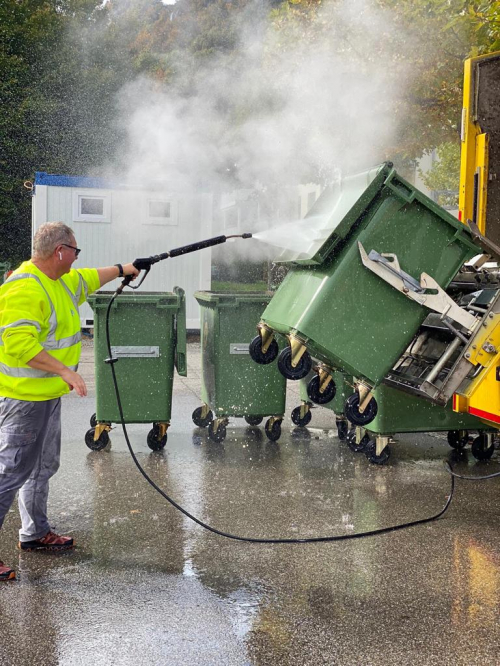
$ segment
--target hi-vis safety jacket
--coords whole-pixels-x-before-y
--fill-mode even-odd
[[[52,280],[41,271],[29,260],[17,268],[0,288],[0,396],[29,401],[39,401],[53,399],[69,392],[69,386],[57,375],[29,367],[26,363],[43,350],[73,370],[77,370],[81,348],[80,318],[78,308],[100,285],[97,269],[73,269],[58,280]]]

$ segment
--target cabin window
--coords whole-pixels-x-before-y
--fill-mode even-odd
[[[146,200],[146,204],[143,210],[144,210],[143,222],[146,224],[159,225],[177,225],[175,202],[171,199],[164,198],[166,199],[151,198]]]
[[[92,191],[87,192],[78,191],[74,192],[73,205],[74,221],[89,222],[110,222],[110,196],[107,194],[97,194]]]

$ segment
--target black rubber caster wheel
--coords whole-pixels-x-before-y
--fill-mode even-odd
[[[298,380],[303,378],[310,372],[312,364],[312,360],[309,353],[305,350],[296,367],[293,367],[291,363],[292,352],[290,347],[286,347],[280,354],[278,358],[278,367],[282,375],[291,380]]]
[[[448,443],[452,448],[457,449],[462,449],[468,444],[470,440],[468,431],[463,430],[450,430],[447,434],[447,439]]]
[[[249,426],[257,426],[263,421],[263,417],[253,416],[245,416],[244,418],[246,422]]]
[[[471,450],[473,456],[478,460],[483,461],[488,460],[492,457],[494,450],[494,446],[493,442],[488,448],[488,439],[486,434],[482,433],[473,440]]]
[[[281,434],[281,421],[274,421],[271,426],[271,420],[269,419],[265,425],[265,432],[268,439],[274,442],[280,438]]]
[[[262,350],[262,339],[260,335],[258,335],[251,341],[249,348],[249,352],[252,359],[257,363],[262,365],[266,365],[272,362],[277,358],[279,351],[278,344],[275,339],[272,340],[265,354]]]
[[[226,427],[222,422],[214,429],[215,422],[213,420],[208,427],[208,432],[210,440],[214,442],[219,443],[223,441],[226,437]]]
[[[336,386],[333,380],[329,382],[324,392],[320,393],[320,379],[319,375],[317,375],[311,379],[307,386],[307,394],[311,401],[320,405],[329,403],[335,396],[336,392]]]
[[[310,409],[304,414],[302,419],[300,415],[301,409],[300,405],[292,410],[291,415],[292,422],[299,427],[303,427],[307,426],[310,422],[312,418],[312,414]]]
[[[361,415],[359,411],[359,394],[354,392],[347,400],[345,404],[344,413],[345,417],[355,425],[360,426],[368,425],[375,417],[377,415],[378,407],[376,400],[372,398]]]
[[[110,440],[107,430],[102,432],[97,440],[94,440],[95,428],[93,427],[86,432],[85,437],[85,442],[89,449],[96,451],[101,451],[109,444]]]
[[[371,441],[370,435],[366,434],[361,438],[360,443],[356,442],[356,428],[351,428],[347,433],[345,440],[350,450],[356,453],[360,452],[364,452],[367,446]]]
[[[338,437],[340,441],[345,441],[347,437],[349,428],[348,426],[348,422],[345,420],[338,420],[336,421]]]
[[[153,424],[153,428],[148,432],[147,439],[147,444],[150,449],[154,451],[158,451],[162,450],[165,446],[167,442],[167,433],[160,439],[158,438],[159,434],[159,428]]]
[[[90,425],[93,429],[94,428],[97,426],[97,422],[96,413],[94,413],[90,418]]]
[[[365,454],[367,458],[371,463],[379,465],[384,465],[389,459],[391,454],[391,450],[388,445],[384,448],[380,455],[376,455],[376,442],[373,440],[371,440],[365,449]]]
[[[211,410],[209,410],[206,416],[202,419],[202,407],[198,407],[193,411],[192,416],[192,420],[194,424],[198,427],[203,428],[207,427],[213,419],[213,414]]]

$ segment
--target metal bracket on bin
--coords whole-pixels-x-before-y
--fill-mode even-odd
[[[274,338],[274,334],[273,330],[263,323],[261,321],[257,326],[257,330],[261,338],[262,343],[261,346],[262,353],[265,354],[267,351],[271,343]]]
[[[111,346],[112,359],[116,360],[120,358],[158,358],[160,355],[159,346]]]
[[[249,355],[249,344],[247,343],[230,343],[230,354],[233,355]]]
[[[376,444],[375,455],[379,457],[388,445],[394,442],[392,436],[388,435],[382,435],[378,434],[380,435],[376,435],[375,442]]]
[[[311,407],[310,403],[306,401],[302,401],[301,405],[300,406],[300,410],[299,415],[301,420],[303,420],[306,414],[310,411]]]
[[[170,425],[170,422],[158,422],[154,424],[155,426],[155,431],[157,428],[157,441],[161,441],[166,434],[168,429]]]
[[[332,380],[333,382],[332,371],[329,367],[322,363],[319,363],[314,369],[318,375],[319,379],[319,393],[323,394],[327,388]]]
[[[431,276],[425,273],[421,274],[420,283],[413,277],[401,270],[396,254],[380,254],[373,249],[368,256],[361,242],[357,242],[363,265],[381,278],[408,298],[423,306],[455,321],[470,331],[474,330],[478,321],[476,317],[457,305]]]
[[[112,428],[111,424],[103,422],[98,422],[95,427],[94,434],[94,441],[98,441],[101,436],[102,432],[110,432]]]
[[[295,368],[298,364],[303,355],[307,350],[307,348],[301,340],[293,335],[289,335],[288,337],[291,349],[291,366]]]
[[[373,396],[372,392],[372,388],[363,382],[359,382],[355,385],[359,396],[359,413],[363,414],[366,408],[371,400]]]

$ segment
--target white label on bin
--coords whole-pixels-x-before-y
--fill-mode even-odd
[[[247,343],[230,343],[230,354],[249,354],[249,344]]]
[[[121,358],[125,357],[134,358],[156,358],[160,356],[159,350],[159,346],[111,346],[112,358]]]

